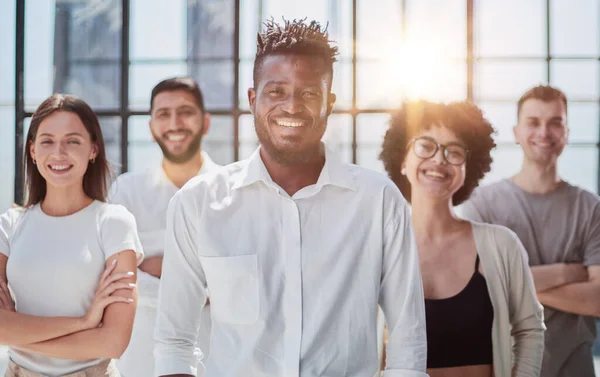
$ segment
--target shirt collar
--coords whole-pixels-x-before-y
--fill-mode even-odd
[[[337,154],[323,143],[325,151],[325,163],[317,181],[314,186],[319,190],[324,186],[331,185],[355,191],[358,189],[353,175],[350,170],[350,165],[342,162]],[[237,175],[234,182],[232,189],[239,189],[253,184],[257,182],[262,181],[268,185],[280,188],[277,184],[273,182],[260,156],[260,145],[246,161],[245,165]]]
[[[200,169],[197,174],[198,175],[210,172],[215,170],[221,166],[216,164],[205,151],[201,151],[202,159],[202,164]],[[156,174],[156,179],[162,182],[165,182],[171,185],[176,189],[179,190],[168,177],[165,172],[163,168],[162,164],[155,170]]]

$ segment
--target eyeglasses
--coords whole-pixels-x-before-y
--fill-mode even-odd
[[[428,137],[419,137],[411,140],[408,145],[413,144],[413,151],[416,156],[423,159],[428,159],[433,157],[440,148],[442,150],[444,158],[449,164],[456,165],[461,165],[468,159],[470,152],[468,149],[461,145],[452,143],[447,145],[440,144]]]

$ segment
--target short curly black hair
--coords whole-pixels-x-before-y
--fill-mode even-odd
[[[256,87],[258,80],[258,76],[264,60],[268,55],[291,54],[305,55],[323,58],[327,66],[329,72],[333,77],[333,63],[337,60],[338,50],[337,46],[332,46],[328,36],[327,27],[322,27],[319,22],[315,21],[307,23],[306,19],[294,20],[291,21],[283,19],[283,25],[277,24],[273,18],[264,23],[265,30],[257,35],[257,49],[254,63],[253,74],[254,87]],[[329,85],[329,89],[331,89],[331,79]]]
[[[464,184],[454,195],[452,199],[453,205],[458,205],[467,200],[485,174],[490,171],[492,160],[491,151],[496,145],[493,138],[495,131],[480,109],[475,105],[469,102],[437,103],[426,101],[406,102],[392,117],[389,128],[385,135],[380,157],[389,176],[399,188],[406,199],[410,202],[411,198],[411,186],[406,176],[401,174],[401,167],[409,150],[409,141],[431,127],[437,125],[441,125],[452,131],[465,145],[470,152],[466,165],[466,175]]]

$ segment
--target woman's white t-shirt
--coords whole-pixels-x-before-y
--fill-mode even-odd
[[[7,270],[7,279],[14,298],[17,312],[37,316],[67,316],[80,317],[85,315],[91,304],[107,258],[124,250],[134,250],[140,263],[144,254],[137,234],[135,218],[124,206],[95,201],[88,206],[72,215],[56,217],[46,215],[37,204],[27,209],[19,208],[10,209],[0,216],[0,252],[8,257]],[[52,358],[8,348],[11,361],[28,370],[53,377],[73,373],[99,363],[104,359],[78,360]]]

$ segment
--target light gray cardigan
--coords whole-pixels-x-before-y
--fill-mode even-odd
[[[543,308],[537,298],[532,276],[529,267],[527,254],[522,244],[515,233],[503,226],[472,222],[474,236],[484,275],[494,310],[494,317],[492,331],[494,372],[495,377],[537,377],[540,373],[544,347],[544,333]]]

